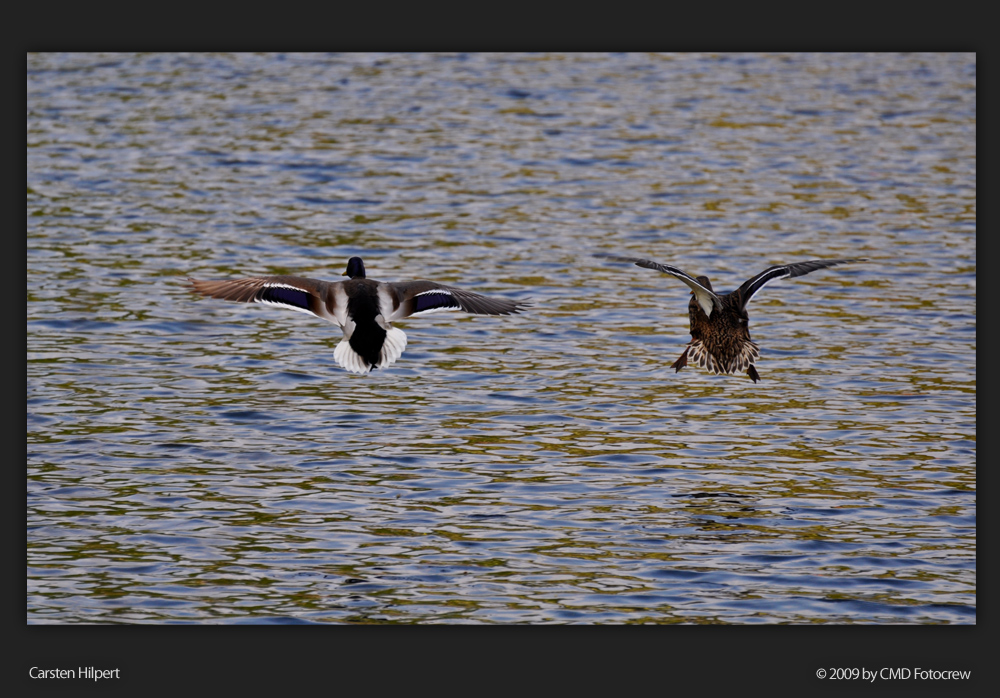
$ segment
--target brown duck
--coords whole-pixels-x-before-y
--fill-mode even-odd
[[[864,259],[817,260],[770,267],[751,278],[731,293],[719,294],[713,291],[710,280],[705,276],[694,277],[675,267],[645,259],[625,257],[611,254],[597,254],[598,257],[633,263],[638,266],[656,270],[675,276],[692,289],[689,311],[691,340],[681,355],[671,366],[676,372],[691,362],[716,374],[735,374],[744,371],[755,383],[760,379],[754,364],[760,357],[757,344],[751,340],[748,325],[747,304],[767,283],[779,279],[801,276],[819,269],[846,263],[868,261]]]

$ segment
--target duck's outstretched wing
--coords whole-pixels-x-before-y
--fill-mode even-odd
[[[692,276],[680,269],[672,266],[641,258],[626,257],[608,253],[596,253],[595,257],[603,258],[632,263],[638,266],[663,272],[671,275],[679,279],[691,288],[699,304],[707,316],[711,316],[713,308],[721,311],[723,307],[721,299],[711,290],[700,283]]]
[[[195,291],[205,296],[244,303],[260,303],[307,313],[342,325],[342,306],[346,306],[346,294],[336,292],[343,282],[328,282],[296,276],[270,276],[225,280],[204,280],[188,279]]]
[[[853,259],[829,260],[814,260],[790,264],[772,266],[743,283],[738,290],[741,297],[741,308],[745,308],[751,299],[767,284],[774,280],[801,276],[816,270],[841,264],[868,261],[861,258]]]
[[[449,310],[460,310],[468,313],[487,315],[507,315],[517,313],[528,307],[529,303],[504,298],[490,297],[425,280],[390,283],[384,282],[383,287],[387,290],[392,302],[392,308],[387,317],[389,322],[408,317]]]

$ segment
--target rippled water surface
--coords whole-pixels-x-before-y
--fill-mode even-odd
[[[976,623],[976,65],[974,54],[852,55],[214,55],[40,54],[27,58],[27,618],[29,623],[298,622],[371,623]],[[504,318],[442,313],[401,322],[410,344],[395,366],[363,377],[347,373],[333,359],[339,328],[301,313],[194,297],[184,280],[287,273],[337,281],[351,255],[363,256],[373,279],[425,278],[534,304],[525,314]],[[598,251],[648,257],[708,277],[725,292],[772,264],[812,259],[869,258],[768,285],[748,308],[762,381],[668,368],[688,341],[688,287],[668,275],[594,257]]]

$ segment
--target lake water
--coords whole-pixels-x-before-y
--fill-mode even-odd
[[[689,623],[975,624],[976,616],[976,58],[954,54],[513,54],[292,55],[36,54],[27,59],[27,623]],[[337,281],[353,254],[380,280],[424,278],[534,304],[517,317],[442,313],[401,322],[410,344],[395,366],[361,377],[342,370],[332,356],[341,330],[302,313],[195,297],[184,280],[286,273]],[[688,288],[672,276],[592,257],[599,251],[652,258],[709,278],[725,292],[770,265],[811,259],[868,258],[768,285],[748,307],[762,381],[668,368],[688,342]]]

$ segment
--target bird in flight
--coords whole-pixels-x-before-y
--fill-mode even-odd
[[[746,307],[751,299],[768,283],[780,279],[801,276],[816,270],[841,264],[868,261],[863,259],[814,260],[770,267],[744,282],[737,290],[729,293],[715,293],[707,276],[693,277],[679,268],[646,259],[627,257],[606,253],[597,253],[596,257],[631,263],[641,267],[661,271],[679,279],[692,289],[692,297],[689,303],[689,312],[691,339],[680,356],[671,366],[677,373],[690,362],[716,374],[736,374],[743,371],[756,383],[760,378],[754,365],[760,357],[758,345],[750,339]]]
[[[460,310],[468,313],[486,315],[507,315],[523,311],[529,303],[490,297],[425,280],[386,282],[366,278],[364,263],[360,257],[351,257],[343,275],[350,279],[331,282],[295,276],[271,276],[224,280],[189,280],[196,292],[210,297],[239,302],[265,304],[307,313],[330,321],[341,327],[344,337],[334,351],[334,358],[342,367],[353,373],[364,374],[375,368],[387,368],[400,357],[407,344],[406,333],[390,324],[396,320],[446,310]]]

